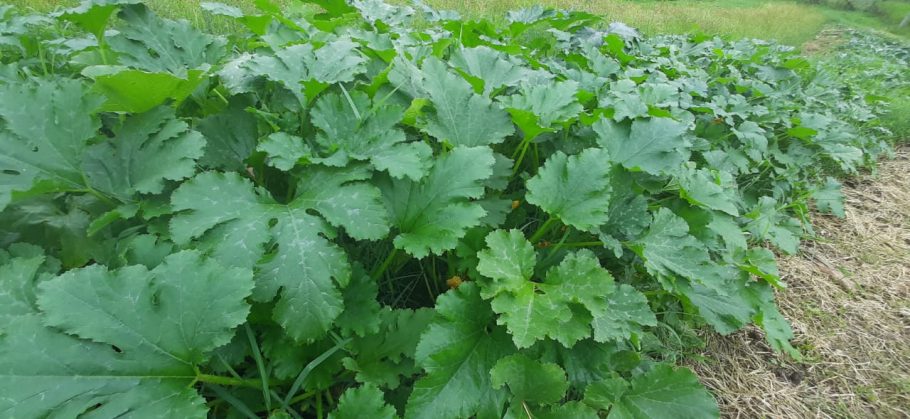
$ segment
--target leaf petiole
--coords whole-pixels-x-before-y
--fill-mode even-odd
[[[557,218],[551,217],[533,234],[529,240],[531,243],[535,243],[539,241],[553,226],[558,220]]]
[[[245,379],[205,374],[197,372],[195,379],[196,382],[200,382],[210,384],[229,386],[238,386],[254,388],[260,388],[261,386],[260,380],[254,379]]]
[[[526,137],[520,144],[515,153],[512,154],[514,159],[517,153],[517,158],[514,164],[512,172],[513,176],[517,174],[519,170],[529,146],[535,137]]]
[[[377,280],[381,277],[391,264],[394,260],[397,255],[398,248],[393,248],[392,250],[381,264],[371,273],[371,277],[375,280]]]
[[[288,406],[291,406],[298,403],[302,401],[304,401],[312,397],[316,394],[317,394],[317,391],[310,391],[305,393],[304,393],[295,397],[288,402]]]
[[[590,241],[588,242],[577,242],[563,243],[558,246],[560,247],[596,247],[603,246],[604,243],[600,241]]]

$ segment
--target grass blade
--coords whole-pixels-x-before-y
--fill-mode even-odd
[[[254,334],[254,333],[247,322],[244,326],[251,347],[251,351],[258,369],[262,384],[263,398],[267,409],[271,411],[271,398],[268,381],[268,376],[260,350]]]
[[[301,388],[309,374],[317,367],[329,357],[346,345],[352,339],[348,338],[338,342],[335,346],[334,346],[320,355],[305,366],[297,376],[283,402],[287,406],[291,400]]]

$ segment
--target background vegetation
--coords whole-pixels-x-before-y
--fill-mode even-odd
[[[620,21],[638,28],[647,34],[701,32],[737,38],[774,39],[786,44],[798,46],[812,39],[826,25],[834,23],[879,30],[906,37],[910,36],[910,27],[898,28],[899,23],[910,11],[910,0],[813,0],[791,1],[767,0],[487,0],[426,0],[426,4],[442,9],[456,10],[468,17],[502,17],[508,11],[536,5],[586,11],[606,16],[608,20]],[[204,0],[147,0],[146,4],[162,16],[172,18],[186,18],[202,29],[224,32],[235,30],[237,25],[232,21],[204,13],[198,5]],[[76,0],[6,0],[11,4],[46,12],[56,7],[67,7],[76,4]],[[223,0],[222,2],[251,12],[254,8],[252,0]],[[286,7],[294,6],[295,0],[275,0]],[[400,3],[407,3],[411,0],[395,0]]]

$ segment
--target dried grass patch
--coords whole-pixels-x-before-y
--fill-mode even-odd
[[[845,42],[843,29],[837,28],[829,28],[823,30],[813,39],[804,43],[801,47],[802,54],[809,56],[826,54]]]
[[[773,353],[764,342],[760,331],[753,328],[725,337],[710,335],[703,355],[708,360],[692,366],[717,397],[725,417],[806,418],[810,417],[901,418],[910,417],[910,149],[903,149],[894,160],[882,162],[877,175],[867,176],[845,187],[846,219],[817,215],[814,220],[818,241],[805,243],[800,255],[780,259],[780,269],[790,287],[778,295],[782,313],[792,322],[796,338],[794,343],[804,354],[805,360],[799,363]]]

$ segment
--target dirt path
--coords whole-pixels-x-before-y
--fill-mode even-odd
[[[818,241],[804,243],[800,254],[780,260],[780,268],[790,288],[778,295],[782,313],[791,320],[796,335],[795,344],[806,356],[801,364],[773,354],[757,329],[748,329],[727,337],[707,335],[706,361],[693,366],[705,384],[713,390],[726,417],[811,418],[910,418],[910,148],[904,148],[895,158],[881,163],[877,174],[865,176],[845,186],[846,219],[817,215],[813,218]]]

